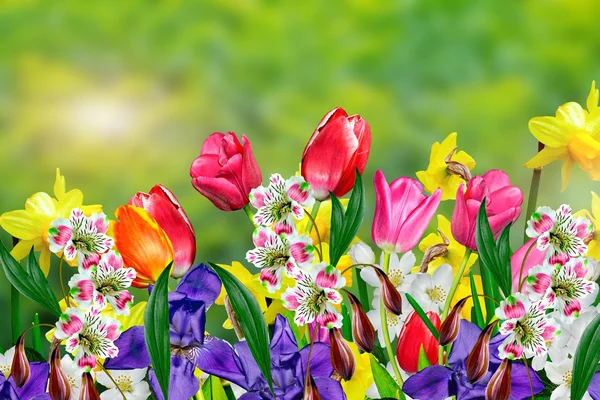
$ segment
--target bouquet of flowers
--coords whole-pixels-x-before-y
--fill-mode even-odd
[[[225,260],[195,264],[197,247],[194,229],[173,192],[161,185],[135,195],[109,218],[99,205],[84,205],[81,190],[66,190],[65,179],[57,169],[54,196],[39,191],[27,199],[24,209],[2,213],[0,226],[14,238],[12,252],[0,244],[0,263],[12,287],[10,314],[15,345],[0,356],[0,399],[128,399],[215,400],[372,399],[600,399],[600,314],[597,280],[600,274],[600,198],[592,192],[591,211],[573,211],[569,205],[536,206],[542,166],[561,159],[564,191],[576,162],[594,180],[600,180],[600,115],[598,91],[593,83],[585,109],[573,101],[560,106],[554,116],[532,118],[528,127],[539,143],[538,152],[525,166],[534,169],[527,207],[525,238],[516,252],[511,250],[511,226],[522,216],[524,195],[501,169],[474,175],[475,161],[464,151],[458,151],[456,132],[432,145],[429,165],[414,178],[402,176],[389,182],[382,170],[374,173],[375,216],[365,215],[364,171],[370,153],[371,131],[365,119],[336,108],[325,115],[308,141],[297,174],[288,178],[274,173],[265,183],[248,139],[230,132],[210,134],[190,169],[193,187],[222,211],[244,210],[248,220],[248,252]],[[28,297],[56,318],[53,324],[40,323],[37,313],[30,328],[21,331],[20,296]],[[233,330],[238,339],[234,344],[205,331],[209,307],[224,307],[223,327]],[[452,215],[435,214],[442,200],[454,203]],[[364,222],[371,225],[372,247],[358,232]],[[148,301],[134,302],[135,290],[149,292]],[[423,237],[435,216],[436,231]],[[52,256],[58,258],[58,270],[50,270]],[[49,283],[49,276],[60,282],[55,291]],[[513,231],[513,244],[522,235]],[[42,329],[49,344],[43,344]]]

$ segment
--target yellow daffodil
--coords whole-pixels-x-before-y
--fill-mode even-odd
[[[356,367],[353,377],[348,381],[342,380],[341,384],[348,400],[364,400],[367,391],[374,381],[370,363],[370,357],[368,353],[360,353],[356,345],[352,342],[348,342],[356,361]]]
[[[594,232],[593,236],[588,244],[588,249],[587,256],[599,261],[600,261],[600,197],[596,193],[592,191],[591,213],[586,210],[582,210],[575,215],[578,217],[582,217],[587,218],[591,220],[594,226]]]
[[[447,136],[442,143],[436,142],[432,145],[429,164],[426,170],[417,172],[416,175],[424,187],[427,192],[433,193],[436,189],[441,188],[442,192],[442,200],[448,200],[455,199],[458,188],[464,180],[459,174],[451,173],[449,169],[450,164],[460,163],[469,170],[475,168],[475,162],[472,157],[463,151],[456,152],[456,143],[457,133],[455,132]]]
[[[444,243],[444,239],[439,232],[440,232],[447,238],[449,243],[447,248],[447,252],[444,256],[438,257],[429,263],[429,270],[433,271],[443,264],[448,264],[452,267],[454,274],[456,274],[464,256],[466,248],[455,240],[452,235],[450,221],[442,215],[437,215],[438,233],[431,233],[422,240],[419,245],[419,249],[424,252],[430,247],[434,245]],[[477,259],[477,254],[472,253],[469,257],[465,271],[468,275],[471,266],[474,264]]]
[[[593,180],[600,180],[600,110],[598,106],[599,93],[593,81],[587,100],[587,110],[584,110],[577,102],[569,102],[559,107],[555,117],[547,116],[532,118],[529,123],[529,129],[533,136],[546,147],[524,165],[529,168],[540,168],[556,160],[563,160],[562,173],[562,191],[567,187],[572,174],[573,163],[577,163]]]
[[[60,175],[60,171],[57,167],[54,189],[55,199],[43,191],[36,193],[27,199],[24,210],[9,211],[0,215],[0,226],[12,236],[20,240],[11,252],[12,256],[19,261],[27,256],[31,248],[40,252],[40,266],[45,274],[48,275],[50,264],[50,253],[48,239],[48,230],[52,221],[57,218],[67,218],[71,209],[79,207],[88,215],[102,211],[101,205],[82,206],[83,198],[82,192],[76,188],[66,192],[65,177]]]

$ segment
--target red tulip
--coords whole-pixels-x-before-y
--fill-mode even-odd
[[[490,226],[495,238],[499,236],[502,230],[508,225],[515,222],[519,217],[523,200],[523,194],[519,188],[511,185],[508,175],[501,170],[490,170],[481,176],[477,176],[470,180],[465,191],[464,184],[460,186],[457,192],[455,208],[452,217],[452,234],[456,241],[472,250],[477,251],[477,246],[475,240],[475,229],[478,211],[483,199],[486,198],[486,213],[489,219]]]
[[[166,234],[171,242],[173,249],[174,256],[173,269],[171,275],[175,278],[182,277],[189,269],[193,264],[195,258],[196,250],[195,232],[190,221],[185,212],[172,192],[168,189],[161,185],[156,185],[151,189],[149,193],[139,192],[129,201],[129,205],[140,207],[147,211],[156,221]]]
[[[438,342],[418,315],[413,310],[409,315],[404,326],[401,331],[399,337],[396,350],[396,357],[401,368],[408,373],[416,373],[418,370],[418,359],[421,346],[422,346],[431,365],[438,365]],[[434,326],[439,330],[440,326],[440,316],[432,311],[425,313]]]
[[[333,192],[338,197],[343,196],[351,190],[354,185],[356,174],[355,170],[357,167],[360,174],[364,171],[370,151],[371,139],[370,125],[359,115],[349,116],[343,109],[338,107],[326,114],[317,127],[305,148],[303,153],[301,167],[301,174],[310,185],[314,192],[314,198],[321,201],[329,198],[329,191]]]
[[[261,172],[252,152],[251,145],[246,136],[242,135],[243,146],[233,131],[226,134],[215,132],[208,137],[204,143],[199,157],[195,159],[190,169],[190,174],[192,178],[192,184],[196,190],[206,197],[218,208],[224,211],[231,211],[241,209],[250,202],[248,196],[253,188],[261,185],[262,181]]]

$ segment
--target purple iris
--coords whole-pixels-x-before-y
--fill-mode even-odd
[[[199,349],[205,346],[205,334],[206,310],[212,305],[220,293],[221,283],[216,273],[206,265],[199,264],[187,272],[179,283],[175,292],[169,292],[171,355],[169,398],[174,399],[188,399],[194,396],[199,390],[199,381],[194,375],[195,368],[198,364]],[[124,331],[114,344],[120,349],[117,357],[106,360],[104,366],[108,369],[126,369],[145,368],[150,366],[150,360],[144,340],[143,326],[137,326]],[[150,369],[149,380],[155,394],[159,400],[164,399],[154,371]]]
[[[49,365],[44,362],[30,362],[30,377],[26,384],[22,387],[18,389],[11,375],[7,380],[4,375],[0,372],[0,399],[7,400],[50,400],[50,396],[46,392],[49,373]]]
[[[498,356],[498,348],[506,336],[496,335],[490,342],[490,365],[487,374],[478,382],[474,384],[469,383],[466,376],[466,359],[469,353],[473,348],[482,330],[472,323],[465,320],[461,320],[459,333],[457,339],[453,344],[448,360],[450,368],[438,365],[428,367],[407,379],[403,386],[403,392],[414,399],[442,400],[455,395],[457,400],[484,399],[487,383],[502,361]],[[523,399],[531,397],[531,391],[525,365],[515,362],[512,366],[511,380],[511,393],[510,398],[514,400]],[[533,389],[536,394],[544,390],[544,386],[537,374],[530,368]]]
[[[205,346],[201,348],[198,367],[206,373],[225,379],[242,387],[247,391],[239,400],[272,400],[273,398],[266,382],[251,354],[246,341],[241,341],[235,344],[233,349],[227,342],[213,337]],[[275,395],[278,400],[286,400],[301,399],[304,391],[304,382],[308,360],[309,344],[299,351],[296,340],[287,320],[283,316],[277,315],[270,347],[271,353],[271,368]],[[318,342],[313,344],[313,349],[310,362],[310,372],[317,386],[321,399],[345,399],[346,397],[339,382],[331,378],[333,371],[330,359],[329,345]]]

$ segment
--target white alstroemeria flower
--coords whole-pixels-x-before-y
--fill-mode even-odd
[[[393,253],[390,256],[390,261],[388,273],[388,277],[391,282],[401,294],[409,291],[414,275],[410,275],[411,269],[415,266],[416,258],[410,250],[399,258],[397,254]],[[372,267],[366,267],[361,270],[361,277],[366,283],[375,288],[372,304],[373,308],[379,307],[381,290],[380,287],[381,285],[377,276]],[[383,255],[381,256],[382,261],[381,265],[383,265]],[[405,301],[402,305],[406,305]]]
[[[381,398],[375,383],[374,383],[366,390],[366,396],[371,399],[377,399]],[[388,363],[385,368],[390,375],[396,382],[398,384],[396,376],[391,363]],[[404,382],[411,376],[400,368],[400,370],[401,376]],[[405,394],[405,398],[408,400],[413,400],[411,397]]]
[[[0,372],[2,372],[5,378],[8,379],[8,378],[11,373],[11,368],[14,355],[15,348],[14,346],[9,349],[3,354],[0,354]]]
[[[409,294],[415,299],[425,312],[430,311],[440,313],[444,306],[449,291],[452,284],[453,276],[452,267],[448,264],[442,264],[439,268],[434,271],[432,275],[425,273],[419,273],[413,274],[414,278],[410,287]]]
[[[559,337],[564,335],[568,340],[567,344],[566,344],[569,354],[574,355],[582,335],[584,331],[593,319],[599,314],[600,310],[594,307],[588,307],[583,310],[580,314],[579,318],[570,325],[564,326],[560,336]]]
[[[128,400],[146,400],[151,394],[149,386],[147,382],[143,380],[146,376],[147,368],[141,368],[143,369],[121,370],[109,370],[109,372],[117,384],[119,388],[125,395]],[[109,389],[100,394],[101,400],[108,400],[122,398],[121,394],[112,381],[105,372],[101,371],[96,374],[96,381]]]
[[[547,376],[550,381],[558,386],[552,393],[550,399],[553,400],[566,400],[570,399],[570,393],[572,381],[573,358],[565,358],[556,362],[550,362],[546,364],[545,369]],[[586,390],[582,400],[593,400]]]
[[[537,355],[532,358],[531,364],[533,369],[537,371],[544,369],[548,362],[548,356],[550,360],[557,361],[568,357],[569,353],[567,346],[570,339],[570,334],[563,329],[559,335],[555,337],[553,341],[546,342],[547,350],[547,354]],[[549,317],[557,315],[555,313],[550,313]]]

